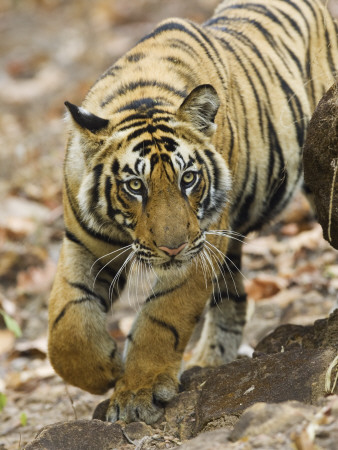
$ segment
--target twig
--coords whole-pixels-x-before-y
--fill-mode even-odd
[[[329,211],[328,228],[328,237],[330,243],[332,241],[331,236],[331,226],[332,216],[333,200],[334,190],[336,177],[338,166],[338,159],[336,158],[331,161],[331,165],[334,169],[333,177],[332,181],[330,197]]]
[[[78,419],[76,410],[74,404],[73,400],[70,394],[66,383],[65,382],[65,387],[66,393],[70,401],[73,411],[75,419],[76,420]]]

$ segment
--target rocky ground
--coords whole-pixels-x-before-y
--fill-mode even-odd
[[[245,355],[260,342],[253,359],[244,356],[225,368],[187,372],[182,379],[182,391],[167,409],[163,422],[151,428],[143,424],[115,425],[89,420],[97,404],[106,398],[88,394],[65,384],[53,371],[46,357],[46,335],[48,294],[54,275],[62,234],[61,186],[63,150],[66,137],[62,119],[65,99],[79,104],[95,78],[114,60],[163,18],[175,15],[203,21],[219,1],[213,0],[142,0],[126,2],[121,0],[84,0],[73,2],[58,0],[3,0],[0,5],[0,68],[0,199],[0,449],[12,450],[25,447],[44,426],[61,422],[58,429],[52,428],[39,435],[40,443],[26,448],[55,448],[45,444],[54,436],[69,436],[73,445],[59,448],[95,448],[87,436],[97,436],[99,448],[203,448],[296,448],[301,449],[330,448],[337,439],[338,405],[336,396],[324,397],[325,390],[333,389],[336,368],[326,375],[337,354],[337,316],[331,316],[330,322],[314,322],[329,315],[337,305],[338,271],[338,254],[322,239],[322,230],[311,217],[307,203],[298,196],[280,222],[247,239],[243,261],[245,281],[249,297],[249,320],[242,349]],[[137,309],[133,300],[141,301],[141,294],[135,292],[130,305],[126,297],[115,307],[110,323],[110,333],[122,345]],[[7,326],[4,319],[13,318],[23,331],[19,338]],[[338,0],[331,0],[330,7],[338,17]],[[266,339],[261,340],[279,326],[290,324]],[[103,435],[111,437],[109,446],[98,440]],[[74,447],[76,432],[80,438],[80,447]]]

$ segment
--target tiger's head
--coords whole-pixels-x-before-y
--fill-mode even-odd
[[[85,109],[66,102],[70,114],[71,130],[65,166],[66,183],[72,183],[76,194],[74,198],[83,221],[87,226],[108,236],[115,236],[117,232],[129,233],[137,259],[151,264],[157,271],[184,266],[203,249],[205,233],[210,225],[216,221],[227,203],[231,182],[230,172],[223,158],[216,150],[212,142],[216,128],[215,119],[220,103],[215,89],[210,85],[201,85],[194,89],[177,109],[163,102],[138,99],[132,103],[138,105],[137,112],[121,111],[114,117],[102,118]]]

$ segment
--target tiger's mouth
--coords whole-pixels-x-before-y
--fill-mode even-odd
[[[158,265],[159,268],[163,270],[179,269],[188,264],[190,260],[179,260],[173,259],[171,260],[170,260]]]
[[[159,272],[164,271],[168,272],[171,270],[185,270],[194,261],[198,258],[201,252],[203,252],[205,240],[205,235],[203,233],[190,244],[185,247],[183,251],[176,254],[168,255],[161,255],[145,245],[138,242],[136,242],[134,253],[137,260]]]

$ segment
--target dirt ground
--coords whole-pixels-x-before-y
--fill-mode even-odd
[[[161,19],[172,16],[188,17],[200,23],[209,16],[219,0],[108,0],[83,0],[79,1],[55,0],[1,0],[0,7],[0,288],[0,415],[0,449],[19,449],[32,439],[42,426],[59,421],[90,417],[96,404],[106,397],[91,395],[64,383],[53,371],[46,356],[47,310],[48,296],[54,276],[63,232],[61,188],[62,182],[62,166],[66,136],[63,120],[65,99],[80,105],[86,92],[101,72],[129,48]],[[302,197],[297,197],[280,223],[271,225],[261,233],[248,237],[244,257],[244,274],[249,297],[249,313],[251,320],[247,327],[242,349],[244,353],[280,323],[308,324],[328,314],[337,305],[338,271],[338,253],[323,240],[321,228],[313,219],[307,203]],[[114,309],[110,326],[111,335],[122,345],[137,309],[132,301],[125,298]],[[3,315],[14,318],[22,330],[22,336],[17,338],[5,323]],[[330,0],[329,7],[338,18],[338,0]]]

